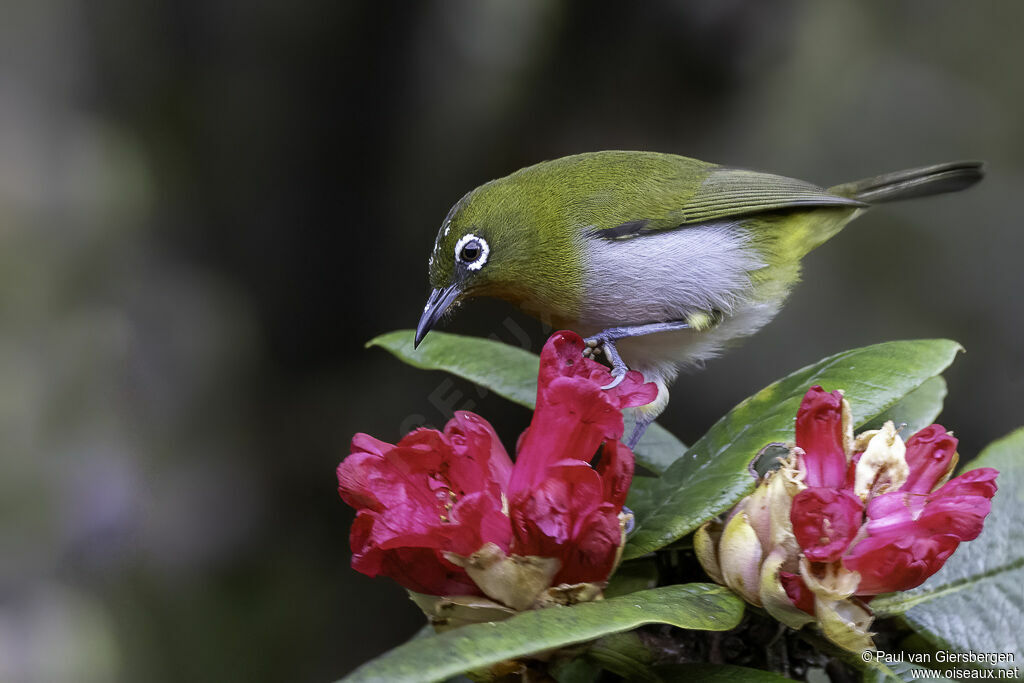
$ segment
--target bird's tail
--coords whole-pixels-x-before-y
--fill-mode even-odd
[[[842,184],[829,188],[829,192],[872,204],[889,202],[959,191],[970,187],[982,179],[984,175],[983,161],[956,161],[889,173],[878,176]]]

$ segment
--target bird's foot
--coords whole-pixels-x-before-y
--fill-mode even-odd
[[[611,364],[611,370],[614,380],[602,389],[611,389],[619,385],[625,378],[628,368],[619,355],[616,346],[617,341],[625,338],[642,336],[650,334],[675,331],[692,328],[691,323],[682,320],[640,325],[608,328],[591,337],[584,340],[586,345],[583,351],[584,357],[592,357],[603,351]]]
[[[615,343],[615,339],[609,337],[604,333],[585,339],[584,356],[595,356],[603,351],[611,364],[612,382],[601,388],[605,390],[610,390],[618,386],[624,379],[629,369],[618,353]]]

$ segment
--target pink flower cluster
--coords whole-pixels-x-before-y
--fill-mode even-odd
[[[940,569],[961,542],[976,538],[990,509],[998,472],[990,468],[974,469],[950,480],[957,461],[957,440],[940,425],[927,426],[904,443],[892,422],[853,438],[851,410],[840,392],[826,392],[816,385],[807,392],[799,408],[795,426],[796,443],[788,457],[730,512],[724,523],[712,519],[694,534],[695,551],[708,574],[793,628],[815,621],[831,641],[855,653],[873,647],[869,627],[874,618],[867,604],[876,594],[915,588]]]
[[[906,442],[903,457],[907,471],[903,474],[900,462],[865,462],[865,452],[854,452],[849,461],[843,448],[842,394],[814,387],[805,395],[796,420],[796,443],[803,451],[806,487],[793,498],[790,515],[793,531],[805,558],[815,563],[841,562],[843,567],[861,575],[854,595],[866,597],[916,587],[941,568],[962,541],[971,541],[979,535],[995,494],[997,470],[989,468],[975,469],[949,480],[956,463],[957,439],[937,423],[920,430]],[[784,581],[798,603],[806,588],[799,576],[783,573]]]
[[[623,433],[622,408],[650,403],[658,393],[655,385],[643,383],[642,375],[632,371],[614,390],[601,390],[612,378],[605,366],[583,357],[583,340],[571,332],[555,333],[541,352],[536,408],[529,428],[519,437],[516,462],[512,462],[488,421],[470,412],[458,412],[442,431],[417,429],[393,446],[361,433],[354,436],[351,454],[338,467],[339,492],[344,501],[358,510],[350,535],[354,569],[371,576],[384,575],[419,593],[438,596],[485,595],[516,608],[531,604],[536,596],[514,594],[562,585],[605,582],[615,566],[623,539],[621,511],[635,469],[633,453],[619,441]],[[511,579],[516,585],[494,586],[495,578],[467,559],[486,550],[491,563],[495,557],[516,559],[515,567],[540,566],[546,572],[539,586],[535,579]],[[510,572],[502,570],[500,580],[508,584]]]

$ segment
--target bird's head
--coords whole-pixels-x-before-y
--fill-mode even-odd
[[[432,291],[427,301],[417,327],[414,344],[418,346],[424,337],[445,313],[466,299],[494,292],[508,276],[509,250],[514,249],[515,238],[509,234],[515,231],[502,211],[489,210],[493,199],[489,184],[476,189],[465,196],[453,206],[441,225],[428,261],[429,279]]]
[[[574,229],[563,191],[565,177],[552,174],[549,164],[540,164],[480,186],[458,201],[443,221],[428,260],[431,293],[417,326],[415,341],[416,346],[444,314],[454,306],[470,297],[487,296],[503,299],[536,316],[557,320],[570,318],[582,290],[580,269],[581,233]]]

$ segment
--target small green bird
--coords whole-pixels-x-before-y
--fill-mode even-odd
[[[668,402],[668,387],[681,366],[715,356],[727,342],[753,334],[775,316],[799,276],[800,259],[874,204],[963,190],[983,178],[982,163],[971,161],[946,163],[887,174],[825,189],[807,182],[776,175],[718,165],[669,154],[629,151],[607,151],[575,155],[537,164],[477,187],[459,200],[444,219],[428,262],[432,290],[414,335],[416,346],[444,313],[465,299],[484,295],[502,299],[556,327],[571,329],[586,337],[589,351],[606,353],[616,384],[630,367],[660,387],[657,400],[640,410],[628,444],[631,448]]]

